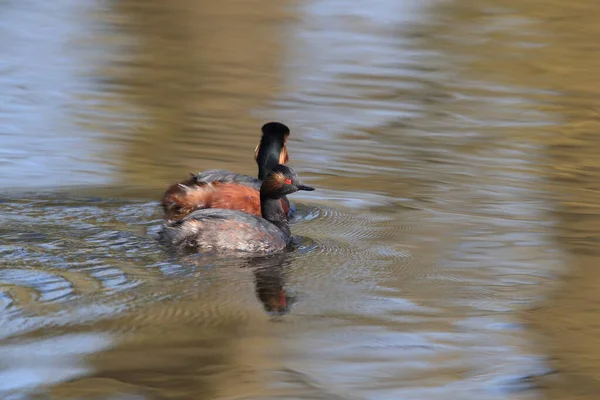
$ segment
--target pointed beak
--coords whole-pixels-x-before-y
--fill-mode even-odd
[[[297,185],[297,189],[299,190],[310,191],[314,191],[315,189],[315,188],[308,186],[300,184],[301,185]]]

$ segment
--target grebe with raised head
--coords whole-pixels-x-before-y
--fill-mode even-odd
[[[195,210],[214,208],[237,210],[260,216],[261,212],[259,191],[263,180],[274,166],[287,163],[289,159],[286,144],[290,131],[286,125],[278,122],[269,122],[262,126],[262,137],[255,149],[255,157],[258,167],[258,179],[250,176],[217,169],[207,170],[191,177],[187,180],[171,185],[164,194],[161,203],[164,213],[164,218],[168,221],[180,220]],[[284,195],[281,200],[284,211],[289,218],[293,215],[293,209]]]

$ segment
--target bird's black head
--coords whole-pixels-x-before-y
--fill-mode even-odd
[[[311,191],[315,190],[314,188],[303,184],[296,172],[291,168],[284,165],[277,164],[270,172],[264,180],[261,187],[261,195],[266,195],[271,198],[279,198],[292,193],[302,190],[307,191]]]
[[[289,158],[286,145],[286,141],[290,134],[289,128],[284,124],[277,122],[270,122],[262,125],[262,136],[260,141],[255,150],[255,159],[258,165],[259,170],[258,174],[258,178],[263,180],[274,166],[278,164],[284,164],[288,162]]]

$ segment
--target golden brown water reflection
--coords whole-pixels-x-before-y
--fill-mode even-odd
[[[596,398],[600,360],[595,329],[600,196],[597,77],[600,57],[596,50],[600,27],[595,22],[600,6],[591,0],[518,2],[513,0],[434,2],[378,0],[367,3],[320,0],[303,2],[154,0],[96,1],[0,2],[0,129],[0,211],[0,397],[10,399],[295,399],[465,399]],[[168,183],[205,168],[224,168],[255,175],[252,153],[261,123],[278,119],[291,125],[290,164],[318,191],[296,196],[302,218],[292,229],[302,237],[299,250],[254,264],[217,258],[173,260],[153,240],[161,220],[157,200]],[[291,306],[285,316],[271,317],[264,307],[283,288]]]

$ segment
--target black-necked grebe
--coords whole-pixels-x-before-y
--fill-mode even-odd
[[[275,165],[287,163],[289,159],[286,144],[290,131],[286,125],[276,122],[270,122],[262,126],[262,137],[255,150],[255,159],[258,165],[258,179],[246,175],[233,173],[225,170],[208,170],[196,175],[187,180],[173,185],[168,188],[163,197],[161,203],[164,213],[164,218],[169,221],[179,220],[195,210],[214,208],[237,210],[261,216],[260,199],[260,190],[262,181]],[[281,200],[286,215],[291,216],[291,207],[285,195]]]
[[[311,191],[315,188],[303,185],[294,170],[284,165],[276,165],[269,173],[260,188],[260,202],[262,217],[236,210],[224,209],[205,209],[195,211],[178,221],[167,222],[160,234],[159,240],[170,247],[181,251],[194,252],[219,251],[235,251],[261,253],[278,251],[283,249],[291,242],[291,234],[288,223],[288,219],[281,202],[282,197],[300,190]]]

